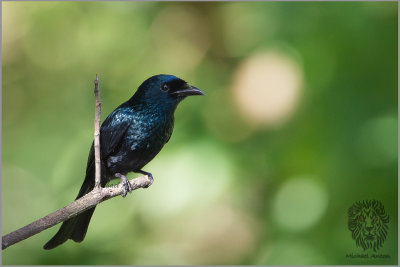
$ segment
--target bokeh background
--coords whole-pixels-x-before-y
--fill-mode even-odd
[[[145,169],[154,175],[155,183],[148,190],[138,190],[124,199],[120,197],[101,204],[96,210],[84,242],[80,244],[71,241],[52,251],[43,251],[42,246],[58,230],[56,226],[5,250],[1,256],[4,264],[397,264],[398,237],[397,118],[397,2],[317,3],[247,3],[67,2],[5,2],[2,6],[2,229],[3,235],[70,203],[75,197],[83,180],[88,153],[93,136],[94,100],[92,79],[99,73],[102,102],[102,119],[133,94],[142,81],[154,74],[173,74],[202,89],[206,96],[187,98],[177,109],[174,135],[162,151]],[[349,259],[345,254],[364,252],[355,245],[347,226],[347,210],[357,200],[376,199],[382,202],[390,218],[388,237],[379,252],[391,257],[380,259]]]

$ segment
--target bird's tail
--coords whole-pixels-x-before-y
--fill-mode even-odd
[[[74,217],[63,222],[59,230],[54,237],[45,244],[43,248],[49,250],[54,248],[62,244],[69,239],[71,239],[76,242],[80,242],[83,241],[87,231],[89,223],[95,209],[95,206]],[[90,170],[87,174],[76,199],[80,198],[89,192],[94,188],[94,172]]]

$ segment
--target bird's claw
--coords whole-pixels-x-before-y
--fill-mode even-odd
[[[149,188],[147,187],[151,186],[154,181],[154,179],[151,173],[147,173],[146,175],[147,175],[150,181],[150,183],[143,188]]]
[[[133,190],[133,188],[126,176],[125,176],[121,174],[117,173],[116,175],[115,173],[115,177],[117,177],[121,179],[121,183],[123,187],[123,192],[122,196],[124,199],[129,191],[130,194]]]
[[[122,181],[123,187],[123,195],[121,196],[125,197],[126,197],[126,196],[129,191],[130,194],[133,190],[133,188],[131,184],[128,180],[124,180]]]
[[[137,172],[147,176],[150,181],[151,182],[147,185],[142,188],[147,188],[152,185],[152,184],[154,181],[154,179],[151,173],[141,170],[137,171],[135,172]]]

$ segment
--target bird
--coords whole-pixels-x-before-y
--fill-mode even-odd
[[[142,83],[130,99],[119,106],[107,116],[100,128],[101,187],[104,187],[110,180],[120,178],[123,186],[123,197],[133,190],[126,176],[127,173],[132,172],[143,174],[148,176],[152,184],[154,180],[152,174],[143,170],[143,167],[153,159],[170,139],[174,124],[174,113],[179,103],[188,96],[197,95],[204,95],[203,91],[189,84],[183,80],[173,75],[159,74],[149,78]],[[43,249],[50,250],[71,239],[76,242],[82,242],[85,237],[95,206],[63,222],[57,233],[44,245]],[[85,178],[76,199],[82,197],[94,188],[95,180],[95,169],[94,146],[92,141],[87,163]]]

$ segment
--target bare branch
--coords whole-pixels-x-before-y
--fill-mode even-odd
[[[96,73],[96,78],[94,82],[95,86],[94,90],[95,98],[95,106],[94,135],[94,139],[95,161],[95,188],[100,188],[101,186],[100,179],[101,175],[100,158],[100,144],[99,140],[100,132],[100,121],[101,109],[100,92],[98,87],[99,81],[98,76]]]
[[[124,192],[122,184],[120,184],[113,186],[102,188],[95,188],[87,194],[68,205],[52,213],[25,226],[2,237],[2,250],[12,245],[28,238],[59,223],[71,218],[92,207],[104,201],[122,194]],[[148,176],[140,176],[140,177],[130,180],[130,182],[134,190],[147,187],[151,185],[151,181]]]

